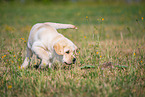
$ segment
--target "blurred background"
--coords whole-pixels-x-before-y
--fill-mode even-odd
[[[145,1],[143,0],[0,0],[0,1],[5,2],[15,2],[13,1],[18,2],[24,3],[29,2],[41,2],[46,3],[59,2],[126,2],[127,3],[138,2]]]
[[[1,37],[8,37],[6,36],[8,35],[3,33],[8,32],[15,34],[16,34],[20,37],[22,35],[27,39],[29,34],[28,34],[32,26],[37,23],[48,22],[52,22],[63,23],[72,24],[76,25],[79,29],[78,30],[73,32],[74,34],[78,34],[78,37],[81,37],[88,36],[87,40],[92,39],[92,33],[94,38],[97,33],[101,33],[100,38],[104,40],[109,39],[120,39],[120,33],[123,33],[123,37],[126,38],[131,38],[131,39],[144,37],[143,33],[145,28],[144,26],[145,22],[144,23],[145,12],[144,14],[145,8],[145,0],[0,0],[0,19]],[[66,33],[66,37],[67,36],[73,40],[79,39],[81,38],[75,38],[74,36]],[[64,31],[63,29],[59,32]],[[77,32],[82,32],[81,34]],[[10,43],[10,41],[7,42]]]
[[[0,31],[1,37],[7,37],[8,32],[11,33],[16,34],[19,36],[17,38],[21,36],[21,35],[27,39],[29,34],[29,32],[32,26],[37,23],[48,22],[52,22],[63,23],[72,24],[76,25],[79,29],[78,30],[73,32],[75,34],[79,36],[77,37],[81,37],[88,36],[88,40],[92,40],[92,35],[97,37],[97,33],[101,33],[100,35],[100,39],[106,40],[107,39],[120,39],[122,34],[119,33],[123,33],[123,37],[128,39],[129,38],[133,39],[138,38],[144,37],[143,33],[145,28],[144,26],[145,22],[144,23],[145,12],[144,14],[145,8],[145,0],[0,0]],[[77,40],[78,42],[80,38],[76,38],[75,36],[65,33],[64,34],[73,40],[79,39]],[[9,37],[13,38],[14,37],[10,33]],[[12,42],[7,40],[8,42],[6,43],[8,43]],[[65,30],[59,30],[61,31],[59,32],[63,31]],[[82,32],[81,34],[77,32]]]

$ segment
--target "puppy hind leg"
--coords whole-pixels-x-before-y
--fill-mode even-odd
[[[27,47],[27,54],[25,59],[22,65],[21,64],[21,68],[26,68],[30,63],[31,58],[33,55],[32,51],[30,51],[32,50]]]

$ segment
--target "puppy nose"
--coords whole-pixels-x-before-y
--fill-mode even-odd
[[[73,58],[73,65],[75,63],[76,59],[77,58]]]

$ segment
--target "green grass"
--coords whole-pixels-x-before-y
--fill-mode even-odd
[[[117,96],[122,97],[126,96],[143,97],[145,94],[145,28],[145,19],[144,21],[145,15],[144,11],[145,9],[145,3],[139,4],[110,4],[112,5],[91,3],[87,4],[75,3],[74,4],[62,5],[57,4],[57,8],[53,5],[41,4],[32,4],[34,5],[26,4],[12,4],[2,3],[0,6],[0,71],[0,97],[8,96],[37,96],[41,97],[45,96],[50,97],[50,96],[69,97],[91,97],[93,96],[98,97],[103,96],[115,97]],[[66,66],[60,63],[55,63],[55,68],[51,69],[47,68],[43,70],[34,69],[34,65],[39,63],[34,56],[31,65],[28,69],[21,69],[18,67],[22,64],[26,54],[26,44],[31,27],[36,23],[41,22],[47,22],[45,21],[65,23],[70,23],[76,25],[78,28],[78,30],[74,30],[70,29],[66,30],[59,30],[59,32],[66,36],[76,44],[80,48],[78,53],[77,60],[76,64],[70,66]]]

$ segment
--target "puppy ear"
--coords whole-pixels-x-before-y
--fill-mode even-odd
[[[61,46],[61,44],[59,42],[55,44],[53,48],[54,48],[55,52],[59,55],[63,55],[64,53],[63,46]]]

